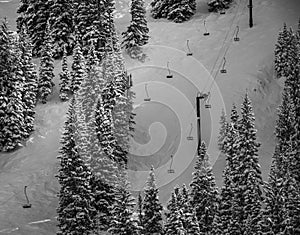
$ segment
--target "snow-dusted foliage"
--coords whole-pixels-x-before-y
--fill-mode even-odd
[[[74,94],[80,89],[82,81],[83,81],[85,76],[86,76],[85,65],[85,63],[81,48],[81,46],[78,40],[77,41],[76,46],[75,46],[73,54],[72,72],[71,87],[71,92]]]
[[[136,56],[139,56],[141,50],[140,47],[146,44],[147,44],[149,38],[148,34],[149,30],[147,26],[147,22],[145,17],[146,11],[144,5],[144,0],[132,0],[131,5],[131,15],[132,17],[131,22],[126,31],[122,33],[123,39],[122,45],[132,58],[139,58]]]
[[[153,0],[151,3],[151,13],[154,18],[166,18],[173,21],[177,23],[180,23],[188,20],[195,14],[196,8],[196,1],[194,0],[182,0],[184,1],[178,0]]]
[[[279,78],[283,76],[288,77],[293,68],[296,66],[297,62],[297,42],[296,37],[291,28],[289,31],[284,23],[283,30],[279,32],[279,34],[277,42],[275,46],[275,60],[274,65],[277,77]]]
[[[199,156],[197,158],[195,166],[195,170],[193,173],[193,177],[192,181],[190,185],[191,191],[191,204],[193,208],[195,208],[196,215],[199,225],[201,232],[206,233],[210,233],[212,230],[212,226],[214,218],[216,213],[218,200],[218,191],[216,186],[215,179],[212,173],[212,169],[209,163],[208,157],[206,153],[206,146],[204,142],[202,142],[200,148]]]
[[[0,103],[0,150],[5,151],[9,151],[13,150],[20,145],[21,142],[24,137],[28,137],[24,115],[26,109],[23,101],[23,97],[25,78],[22,69],[23,65],[20,56],[20,51],[16,44],[9,33],[7,21],[3,21],[0,27]]]
[[[19,34],[19,40],[18,44],[20,52],[20,58],[22,66],[21,67],[25,81],[24,85],[24,89],[22,93],[22,97],[24,105],[24,114],[26,129],[29,135],[34,129],[35,112],[35,108],[37,100],[38,84],[38,79],[36,69],[34,64],[32,61],[32,46],[28,37],[25,27],[22,28]]]
[[[61,71],[59,75],[60,81],[60,94],[59,96],[62,101],[67,101],[69,98],[70,90],[71,76],[68,68],[67,55],[67,50],[65,46],[62,60]]]
[[[226,119],[226,115],[224,109],[222,109],[222,111],[220,119],[220,128],[219,132],[218,141],[219,151],[220,149],[223,153],[224,151],[224,140],[226,137],[228,128],[228,124]]]
[[[110,227],[108,230],[111,234],[115,234],[117,235],[121,234],[128,235],[136,235],[140,234],[139,231],[138,222],[133,216],[135,204],[135,198],[133,198],[130,192],[130,186],[128,180],[127,174],[123,171],[119,179],[119,183],[115,191],[115,202],[112,208],[112,218]]]
[[[74,38],[72,34],[73,28],[73,10],[72,1],[66,0],[56,0],[51,7],[49,16],[49,20],[53,42],[53,54],[55,58],[62,56],[64,52],[64,48],[66,48],[68,55],[73,50],[75,43]]]
[[[143,234],[147,235],[158,234],[162,234],[163,232],[162,217],[162,212],[163,208],[159,201],[158,192],[158,190],[155,183],[155,175],[153,167],[150,172],[150,174],[147,180],[146,185],[144,192],[145,193],[143,206],[144,210],[144,227]]]
[[[50,35],[47,35],[47,36],[43,44],[42,50],[41,53],[42,56],[39,69],[39,78],[38,83],[39,95],[39,99],[40,99],[42,103],[46,103],[47,101],[48,96],[52,93],[52,91],[54,84],[53,80],[54,78],[54,61],[52,51],[52,43]]]
[[[209,0],[208,3],[209,11],[212,12],[218,12],[222,10],[227,9],[231,6],[229,5],[234,1],[232,0]]]

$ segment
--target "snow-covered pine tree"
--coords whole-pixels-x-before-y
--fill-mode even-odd
[[[238,123],[238,138],[236,144],[239,148],[238,155],[238,160],[239,164],[236,168],[236,179],[233,190],[234,194],[234,210],[239,211],[239,227],[242,234],[246,232],[248,234],[259,234],[260,230],[259,221],[260,221],[262,201],[262,185],[263,185],[260,167],[258,160],[258,148],[260,145],[256,139],[255,118],[250,99],[246,92],[241,109],[241,117]]]
[[[146,183],[146,188],[145,186],[144,193],[145,193],[143,207],[144,205],[144,232],[142,232],[146,235],[158,234],[162,234],[163,232],[162,217],[162,212],[163,208],[160,202],[159,201],[158,190],[155,183],[155,177],[154,168],[152,168]]]
[[[140,228],[141,233],[142,232],[144,228],[144,215],[143,202],[143,198],[140,192],[139,192],[137,200],[137,210],[138,224]]]
[[[49,20],[53,42],[53,54],[54,58],[60,57],[63,55],[65,47],[68,55],[73,49],[75,44],[73,35],[72,35],[74,27],[73,28],[72,2],[68,0],[56,0],[51,7],[50,11]]]
[[[70,74],[68,67],[67,54],[67,50],[65,45],[64,49],[63,56],[62,60],[61,71],[59,75],[60,81],[60,94],[59,96],[62,101],[65,101],[69,100],[70,88],[71,77]]]
[[[154,0],[150,3],[151,7],[151,13],[152,17],[156,19],[159,18],[166,18],[169,11],[168,10],[169,5],[170,7],[169,0]]]
[[[72,93],[74,94],[78,91],[81,86],[82,80],[83,82],[85,75],[86,77],[85,69],[84,58],[82,53],[81,46],[79,42],[79,40],[77,40],[74,50],[73,54],[72,71],[71,90]]]
[[[196,216],[202,233],[210,233],[212,230],[212,225],[217,208],[218,200],[218,192],[214,177],[212,171],[206,151],[206,146],[204,142],[202,142],[200,148],[199,156],[197,156],[195,167],[195,172],[193,172],[193,177],[192,181],[190,185],[191,191],[190,190],[191,198],[191,203],[192,207],[196,209]]]
[[[165,230],[166,234],[175,235],[182,235],[186,234],[186,232],[183,226],[183,224],[181,218],[181,212],[179,208],[176,192],[172,192],[171,197],[167,205],[167,207],[168,211],[166,215],[166,219]]]
[[[228,124],[226,119],[226,115],[224,109],[222,109],[222,111],[220,119],[220,128],[219,132],[218,141],[219,150],[223,152],[224,152],[224,146],[223,148],[224,142],[223,144],[225,137],[226,139],[226,136],[228,128]]]
[[[275,46],[275,56],[274,67],[278,78],[282,77],[283,76],[288,77],[290,73],[295,67],[297,63],[297,41],[295,35],[292,31],[292,29],[288,30],[286,24],[284,24],[283,29],[283,30],[279,32],[279,34],[277,42]]]
[[[76,118],[75,106],[76,102],[74,97],[71,101],[68,113],[68,118],[65,124],[65,130],[62,137],[61,144],[62,144],[58,158],[60,161],[60,168],[57,176],[59,183],[61,186],[59,194],[59,204],[57,209],[58,217],[58,230],[57,234],[63,235],[72,234],[80,234],[89,235],[93,230],[93,220],[96,213],[95,208],[92,207],[94,199],[92,192],[90,183],[91,179],[91,170],[89,166],[81,157],[78,152],[78,148],[75,142],[76,128],[77,116]]]
[[[32,1],[30,0],[20,0],[20,2],[17,11],[18,16],[16,21],[17,25],[17,26],[18,31],[21,31],[22,27],[24,27],[26,25],[27,21],[27,10]]]
[[[34,64],[32,61],[32,46],[26,30],[25,26],[21,28],[19,35],[19,42],[18,42],[21,55],[20,60],[22,61],[22,65],[21,69],[25,78],[24,89],[22,93],[23,97],[24,109],[24,114],[26,129],[29,135],[34,129],[35,112],[35,108],[37,100],[38,86],[38,81],[36,69]]]
[[[42,56],[39,69],[39,78],[38,83],[39,95],[39,99],[40,99],[42,103],[46,103],[47,101],[48,96],[52,93],[52,91],[54,84],[53,80],[55,75],[54,74],[54,61],[52,51],[52,42],[51,38],[49,34],[48,33],[45,39],[42,49],[41,54]]]
[[[33,55],[36,56],[42,56],[42,52],[44,44],[44,42],[48,40],[50,30],[47,27],[50,14],[50,10],[54,2],[55,1],[41,0],[30,0],[29,5],[26,11],[26,23],[33,47]]]
[[[148,34],[149,30],[147,26],[146,15],[145,17],[146,11],[144,5],[144,0],[132,0],[131,4],[131,8],[130,12],[132,17],[131,22],[126,31],[122,33],[123,39],[122,45],[132,58],[136,58],[139,54],[141,50],[140,51],[140,46],[147,44],[149,38]]]
[[[230,4],[234,1],[232,0],[209,0],[208,3],[209,11],[212,12],[218,12],[224,9],[228,9],[230,6]]]
[[[195,8],[196,2],[195,0],[172,0],[171,3],[173,4],[169,5],[168,10],[167,19],[171,20],[177,23],[181,23],[188,20],[193,16],[195,12]]]
[[[9,151],[13,150],[20,145],[23,138],[28,136],[25,124],[24,113],[24,104],[22,98],[25,80],[22,70],[22,66],[20,58],[20,52],[17,46],[9,32],[7,20],[4,20],[0,26],[0,74],[1,78],[0,89],[0,99],[1,103],[0,108],[0,149],[3,151]]]
[[[227,125],[226,135],[223,141],[223,151],[226,157],[226,163],[225,168],[223,174],[223,185],[221,190],[217,214],[213,224],[214,229],[213,230],[214,234],[218,234],[229,233],[229,228],[233,214],[234,210],[232,202],[234,195],[233,191],[234,189],[234,182],[237,181],[237,175],[235,171],[238,165],[239,164],[237,160],[238,155],[238,149],[236,143],[238,136],[238,130],[237,132],[239,115],[238,115],[236,106],[233,104],[230,116],[230,121]]]
[[[115,202],[112,209],[112,220],[108,232],[118,235],[120,234],[127,235],[138,235],[139,233],[138,221],[133,217],[135,204],[135,197],[134,199],[130,192],[130,187],[127,174],[125,173],[125,169],[121,169],[122,172],[120,177],[118,186],[115,191]]]

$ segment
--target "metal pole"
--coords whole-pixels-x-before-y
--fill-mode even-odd
[[[252,0],[249,0],[249,7],[248,5],[249,9],[249,25],[251,29],[253,26],[253,11],[252,13],[253,5]]]
[[[196,98],[196,102],[197,116],[197,125],[198,143],[197,153],[198,155],[200,154],[201,138],[201,113],[200,115],[201,109],[200,111],[201,107],[200,104],[201,106],[200,98],[201,100],[201,95],[198,94]]]

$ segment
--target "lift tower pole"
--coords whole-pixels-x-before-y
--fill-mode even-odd
[[[198,142],[197,153],[199,157],[200,152],[201,140],[202,142],[201,137],[201,103],[201,99],[203,99],[207,98],[208,95],[206,94],[198,93],[196,99],[197,122],[197,126]]]
[[[249,27],[252,28],[253,26],[253,11],[252,13],[253,5],[252,0],[249,0],[249,6],[248,4],[249,12]]]

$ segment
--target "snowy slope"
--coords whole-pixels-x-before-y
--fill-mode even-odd
[[[186,156],[176,154],[179,144],[178,140],[170,141],[165,150],[161,142],[165,140],[174,140],[174,125],[186,121],[182,114],[177,114],[179,105],[173,104],[168,100],[184,98],[188,105],[193,106],[192,98],[197,90],[208,92],[213,78],[220,67],[225,51],[227,60],[226,67],[229,73],[216,75],[216,82],[217,86],[213,85],[211,100],[213,107],[210,114],[203,110],[204,117],[202,122],[203,138],[207,141],[217,133],[208,133],[221,111],[223,104],[219,102],[220,96],[225,104],[228,113],[234,101],[239,106],[243,94],[248,90],[253,101],[259,140],[262,144],[260,151],[260,160],[264,176],[267,177],[274,145],[274,138],[273,133],[277,107],[280,102],[280,93],[283,81],[274,80],[272,72],[273,51],[278,32],[284,22],[296,28],[300,10],[299,0],[260,0],[254,1],[254,27],[249,30],[247,0],[237,0],[235,5],[225,15],[209,14],[206,7],[205,0],[200,0],[198,4],[197,13],[193,19],[183,24],[177,24],[163,20],[155,20],[148,16],[151,37],[149,45],[145,50],[149,56],[144,64],[134,61],[125,56],[127,67],[133,74],[137,95],[136,108],[141,114],[149,116],[149,120],[141,127],[134,144],[136,155],[149,155],[161,151],[160,158],[144,159],[144,163],[139,165],[139,161],[133,162],[133,166],[140,167],[145,171],[150,164],[164,165],[157,173],[158,183],[161,187],[161,198],[164,203],[168,199],[170,191],[175,184],[188,183],[193,169],[192,162],[183,168],[179,168],[186,158],[192,160],[193,151]],[[60,135],[65,117],[67,105],[58,102],[57,85],[53,97],[47,105],[38,105],[37,110],[36,131],[23,148],[13,153],[0,155],[0,234],[54,234],[55,228],[55,209],[57,205],[56,193],[59,186],[55,177],[57,166],[56,157],[58,153]],[[125,29],[130,19],[128,12],[128,1],[117,1],[117,28],[121,32]],[[169,112],[155,112],[162,115],[147,115],[154,106],[142,101],[145,95],[144,83],[148,84],[151,98],[159,103],[159,107],[168,102]],[[0,17],[7,16],[12,25],[16,16],[15,10],[19,2],[14,0],[7,3],[0,2]],[[211,156],[218,185],[222,183],[222,171],[224,164],[224,157],[217,155]],[[23,190],[24,185],[28,185],[28,196],[33,205],[32,209],[23,209],[22,205],[25,201]],[[174,152],[175,156],[173,164],[176,171],[174,175],[166,174],[170,161],[169,155]],[[167,73],[166,64],[170,59],[170,67],[174,76],[173,82],[164,80]],[[232,37],[237,24],[240,28],[240,42],[233,42]],[[193,52],[193,58],[185,56],[187,38],[190,42],[190,47]],[[174,121],[168,126],[150,122],[156,118],[162,123],[172,117]],[[210,36],[204,37],[203,21],[205,18]],[[183,142],[189,129],[189,125],[184,125],[181,137]],[[56,75],[59,71],[60,62],[56,61]],[[157,92],[162,86],[169,92]],[[189,142],[191,149],[195,148],[195,143]],[[213,143],[211,153],[216,153]],[[143,67],[152,65],[151,69]],[[170,149],[175,144],[176,149]],[[193,119],[185,122],[194,122]],[[158,80],[164,84],[159,85]],[[191,133],[195,134],[195,128]],[[207,74],[212,73],[212,77]]]

